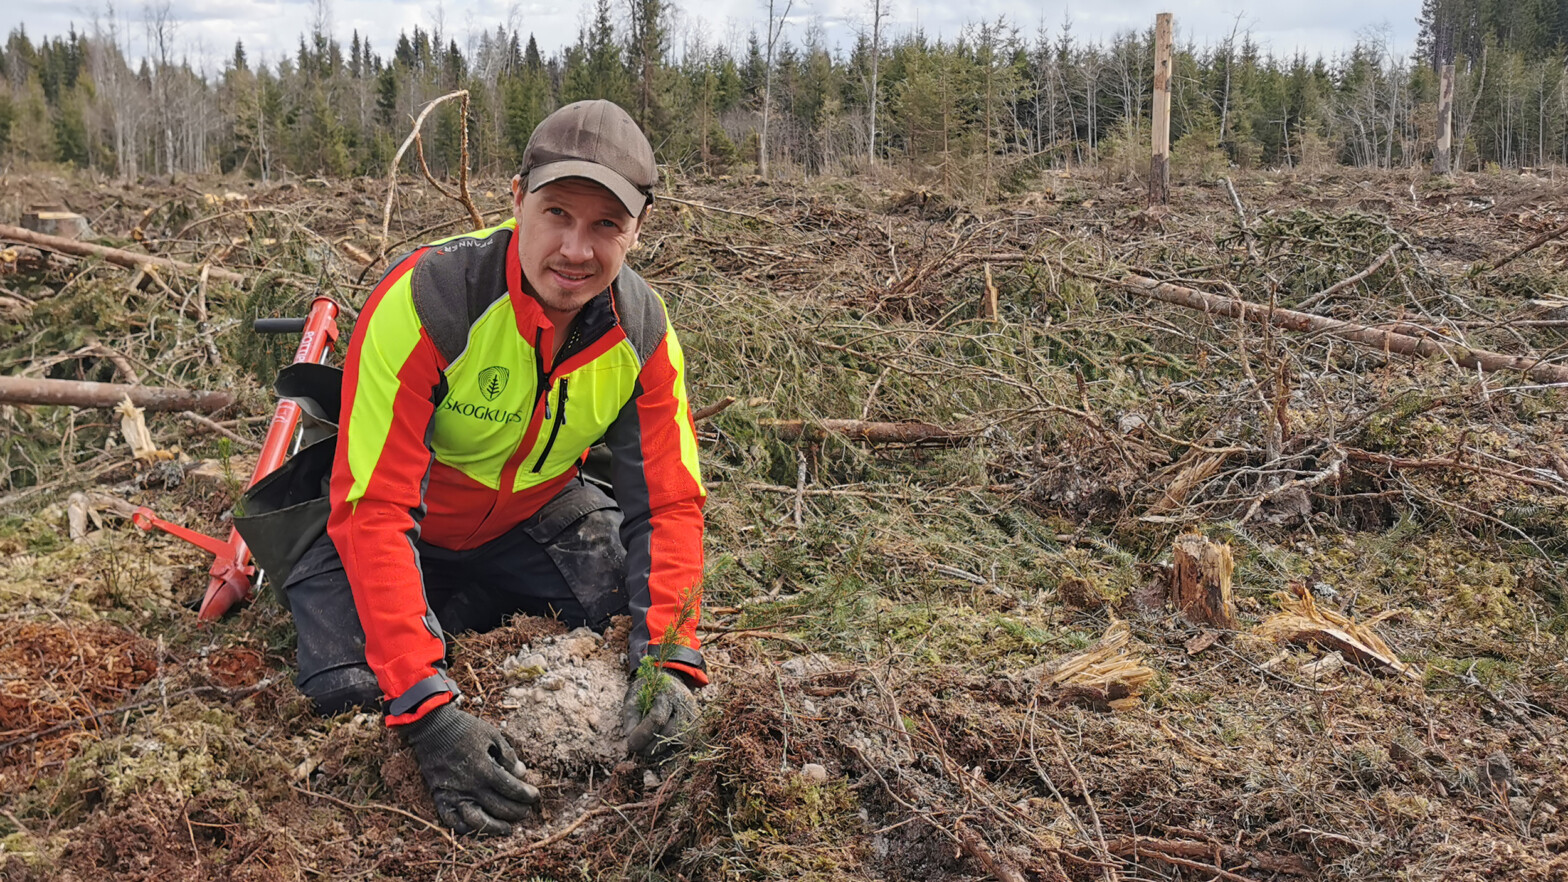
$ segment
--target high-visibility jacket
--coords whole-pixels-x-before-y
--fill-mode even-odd
[[[661,645],[683,602],[693,609],[673,646],[662,653],[668,666],[706,683],[696,630],[702,562],[703,500],[696,439],[685,387],[683,354],[660,296],[627,268],[573,319],[567,341],[553,357],[555,327],[523,288],[514,220],[430,244],[398,261],[376,286],[357,322],[346,358],[342,418],[330,489],[329,533],[342,559],[366,637],[366,657],[389,704],[388,725],[410,722],[457,695],[457,687],[438,667],[445,649],[424,593],[415,540],[458,551],[478,547],[524,521],[573,480],[588,448],[603,438],[613,455],[612,484],[624,517],[628,600],[634,622],[628,652],[631,665]]]

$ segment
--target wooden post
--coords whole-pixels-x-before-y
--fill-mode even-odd
[[[1175,543],[1169,598],[1186,619],[1193,624],[1233,630],[1237,625],[1236,610],[1232,594],[1232,577],[1234,561],[1230,545],[1211,542],[1199,534],[1183,534]]]
[[[1452,136],[1454,83],[1455,68],[1453,63],[1444,63],[1441,68],[1440,91],[1438,106],[1438,130],[1432,171],[1434,175],[1448,175],[1451,171]]]
[[[991,267],[988,261],[984,266],[984,280],[986,293],[981,306],[981,318],[994,321],[998,319],[999,313],[999,292],[994,283]]]
[[[1155,50],[1151,171],[1149,183],[1149,204],[1163,204],[1169,201],[1170,108],[1171,98],[1173,19],[1171,13],[1159,13],[1157,18],[1155,33]]]

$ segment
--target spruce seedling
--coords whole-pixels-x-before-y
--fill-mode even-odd
[[[697,618],[701,599],[701,590],[696,586],[692,586],[683,592],[675,616],[665,629],[656,652],[644,656],[639,663],[636,678],[638,685],[638,708],[641,715],[649,713],[658,695],[665,687],[662,669],[665,663],[670,660],[676,648],[684,644],[680,643],[681,635]]]
[[[227,437],[218,439],[217,446],[222,469],[222,482],[233,500],[232,514],[236,517],[245,517],[244,494],[246,486],[233,469],[233,449],[230,441]]]

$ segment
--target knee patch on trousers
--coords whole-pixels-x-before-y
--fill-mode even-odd
[[[381,693],[377,679],[367,666],[348,666],[334,669],[315,674],[297,685],[301,693],[311,700],[315,713],[324,717],[334,716],[357,707],[372,711],[379,710],[382,702]]]

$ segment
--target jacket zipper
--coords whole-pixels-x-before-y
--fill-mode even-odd
[[[550,434],[543,450],[532,470],[536,474],[541,472],[544,464],[556,440],[560,430],[567,420],[565,416],[568,397],[568,389],[569,377],[561,377],[560,382],[560,387],[554,420]],[[547,391],[546,398],[546,419],[550,416]]]
[[[544,361],[542,351],[542,328],[536,328],[534,345],[537,377],[536,389],[544,390],[545,412],[545,418],[550,419],[549,402],[549,390],[550,378],[544,368]]]
[[[544,419],[553,421],[551,430],[545,445],[532,470],[535,474],[540,473],[565,421],[565,410],[568,398],[568,376],[560,379],[560,389],[553,416],[549,395],[553,388],[553,366],[550,373],[545,372],[542,350],[542,328],[537,328],[535,339],[536,368],[538,375],[538,387],[544,389]],[[555,365],[561,364],[582,348],[582,334],[578,323],[575,319],[571,324],[568,339],[554,360]]]

